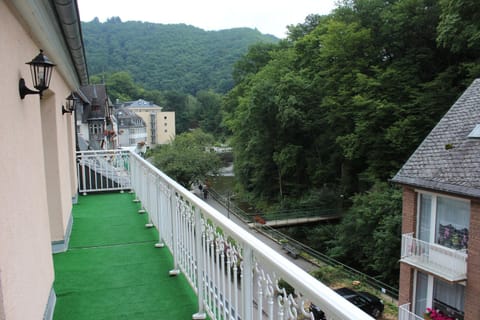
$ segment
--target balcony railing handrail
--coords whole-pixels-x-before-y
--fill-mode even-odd
[[[467,253],[463,250],[457,250],[440,245],[440,244],[428,242],[415,238],[413,233],[407,233],[402,235],[401,254],[402,261],[408,261],[422,268],[429,268],[429,271],[433,272],[442,277],[446,278],[450,281],[458,281],[466,279],[467,265]]]
[[[349,277],[360,279],[375,289],[382,293],[384,293],[394,299],[398,299],[398,288],[393,287],[373,277],[361,272],[330,257],[294,239],[274,228],[270,226],[261,224],[254,224],[253,228],[280,243],[281,241],[286,240],[313,258],[325,264],[341,269]],[[229,214],[233,214],[239,219],[246,223],[250,223],[254,222],[254,214],[248,214],[238,207],[232,202],[228,203],[228,195],[226,196],[220,194],[213,189],[209,187],[209,195],[213,197],[216,201],[229,210]]]
[[[413,233],[402,234],[403,237],[408,237],[412,239],[412,241],[414,241],[423,245],[423,246],[427,246],[435,248],[436,250],[444,252],[452,256],[457,256],[461,259],[466,261],[467,255],[465,250],[460,250],[454,249],[435,243],[429,242],[415,238]]]
[[[423,320],[424,318],[419,316],[414,313],[410,311],[411,303],[407,303],[399,306],[398,320]]]
[[[332,290],[317,280],[255,237],[206,203],[149,163],[143,162],[144,165],[174,187],[176,191],[186,198],[196,207],[198,207],[203,214],[208,215],[208,219],[213,220],[214,225],[221,228],[225,233],[234,238],[234,240],[243,242],[243,248],[251,248],[256,261],[264,264],[270,267],[275,266],[277,275],[287,282],[311,301],[325,311],[328,317],[334,319],[372,319],[354,306],[338,295]],[[144,161],[137,155],[133,155],[137,160]]]
[[[76,156],[78,183],[78,189],[80,193],[108,191],[119,190],[129,190],[131,187],[129,168],[128,169],[130,154],[124,150],[86,150],[84,151],[77,151]]]
[[[198,313],[193,316],[194,319],[203,319],[207,313],[211,319],[247,320],[258,319],[314,319],[308,309],[308,304],[313,303],[325,313],[327,319],[350,319],[367,320],[372,318],[309,274],[235,223],[135,153],[129,152],[130,162],[128,166],[131,175],[131,185],[143,208],[148,213],[150,222],[157,227],[160,241],[159,246],[165,245],[172,253],[174,260],[174,267],[170,274],[183,273],[197,294],[198,300]],[[287,291],[283,281],[287,282],[294,290],[294,294]]]

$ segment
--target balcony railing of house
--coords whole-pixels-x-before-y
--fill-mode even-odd
[[[410,311],[411,305],[412,304],[408,303],[400,306],[399,305],[398,320],[423,320],[424,318],[419,316],[414,313]]]
[[[155,227],[159,235],[159,243],[155,246],[171,251],[174,261],[174,267],[170,272],[171,276],[182,272],[188,280],[198,299],[198,312],[191,317],[195,319],[203,319],[208,315],[212,320],[221,319],[237,320],[270,319],[315,319],[309,310],[310,303],[316,305],[325,313],[326,319],[351,319],[364,320],[372,318],[232,221],[136,154],[113,151],[109,154],[100,152],[78,153],[79,173],[79,181],[84,179],[87,164],[95,163],[106,172],[120,173],[117,180],[108,175],[108,181],[121,181],[112,184],[111,190],[119,190],[130,185],[122,180],[126,173],[130,173],[131,187],[147,214],[150,222],[147,226]],[[101,184],[99,188],[83,189],[87,192],[104,191],[109,188]],[[85,181],[79,185],[93,186]]]
[[[467,253],[463,250],[456,250],[433,243],[427,242],[414,238],[413,233],[402,234],[401,255],[401,261],[429,272],[453,282],[466,280],[467,271]]]
[[[85,194],[89,192],[109,191],[113,191],[117,190],[122,191],[131,189],[131,180],[129,167],[130,159],[130,152],[122,150],[109,150],[105,151],[81,151],[77,152],[77,162],[78,188],[79,192]]]

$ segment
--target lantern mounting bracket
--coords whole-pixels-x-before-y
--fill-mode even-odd
[[[26,95],[33,94],[38,94],[41,96],[42,96],[42,92],[40,91],[35,91],[28,88],[25,84],[25,81],[22,77],[19,81],[19,92],[21,99],[24,99]]]
[[[31,90],[26,86],[25,81],[22,77],[19,81],[19,94],[22,100],[26,95],[33,94],[39,94],[41,99],[43,91],[49,88],[50,81],[55,64],[50,61],[43,53],[43,50],[40,50],[40,53],[29,62],[25,63],[30,66],[30,70],[32,77],[33,85],[38,91]]]

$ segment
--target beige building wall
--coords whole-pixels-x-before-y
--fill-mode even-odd
[[[168,143],[175,138],[175,129],[176,131],[175,122],[175,112],[161,112],[157,114],[157,144],[164,144]]]
[[[72,133],[67,132],[73,128],[72,118],[69,114],[62,115],[61,111],[61,107],[65,102],[65,97],[69,95],[69,90],[65,83],[59,74],[55,72],[52,78],[50,90],[52,94],[46,93],[42,99],[41,118],[45,165],[48,205],[50,222],[51,240],[53,244],[63,244],[71,221],[72,197],[72,184],[75,182],[72,158],[73,151],[71,140]]]
[[[40,99],[38,95],[27,95],[24,100],[19,99],[18,82],[21,77],[25,79],[27,87],[33,89],[29,67],[25,63],[38,54],[41,43],[31,38],[33,33],[8,1],[0,0],[0,65],[2,72],[0,79],[0,87],[2,99],[2,124],[0,128],[0,146],[3,150],[0,160],[1,183],[0,188],[0,200],[2,204],[0,214],[0,319],[16,320],[31,319],[43,319],[51,291],[54,279],[51,242],[57,240],[63,240],[71,214],[74,179],[70,152],[72,148],[72,134],[67,131],[73,127],[72,116],[62,116],[60,109],[70,90],[58,67],[54,71],[50,87],[44,94],[44,98]],[[48,47],[43,47],[45,54],[51,58]]]
[[[69,166],[70,182],[70,193],[72,198],[72,202],[76,204],[77,198],[77,190],[78,184],[76,170],[76,147],[75,120],[74,115],[70,114],[65,114],[66,118],[67,117],[65,122],[67,135],[67,139],[68,149],[66,150],[71,150],[71,152],[68,152],[69,158],[69,163],[68,168]]]
[[[134,112],[143,119],[146,125],[147,133],[147,145],[152,147],[158,144],[164,144],[168,143],[175,138],[175,112],[165,111],[167,112],[161,111],[159,107],[151,108],[136,108],[130,107],[128,108]],[[153,143],[151,134],[152,130],[152,122],[151,115],[153,113],[155,114],[156,132],[156,143]]]

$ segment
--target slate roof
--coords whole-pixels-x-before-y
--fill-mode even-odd
[[[101,105],[102,106],[106,106],[104,105],[108,103],[108,98],[106,88],[107,87],[103,84],[96,84],[92,85],[89,85],[81,86],[80,89],[90,102],[91,102],[93,98],[96,98]]]
[[[85,106],[82,115],[82,122],[86,122],[89,120],[100,120],[104,119],[108,114],[109,100],[106,87],[104,84],[94,84],[92,85],[81,86],[80,90],[86,99],[87,100],[83,102]],[[96,111],[92,111],[92,106],[97,106],[100,108]]]
[[[146,126],[144,120],[134,112],[126,108],[121,108],[116,111],[115,112],[115,117],[117,118],[118,122],[118,127],[123,129],[126,128],[141,128]]]
[[[469,138],[468,136],[480,121],[480,79],[476,79],[466,90],[434,128],[391,181],[401,184],[447,192],[470,197],[480,197],[480,138]]]
[[[162,109],[163,108],[159,106],[150,101],[142,100],[144,99],[138,99],[140,100],[132,101],[125,102],[119,106],[132,109],[157,109],[161,111]]]

